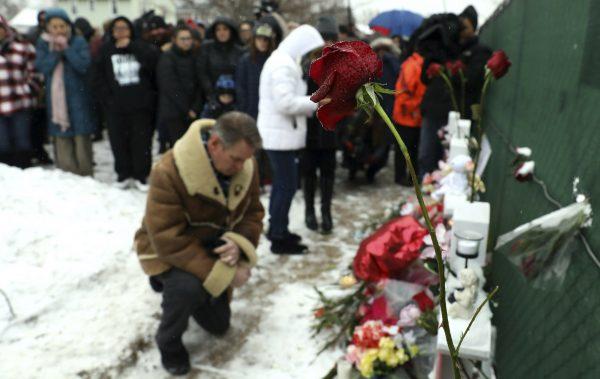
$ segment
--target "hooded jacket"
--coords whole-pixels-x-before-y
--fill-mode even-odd
[[[202,44],[197,62],[197,70],[204,94],[207,99],[211,96],[218,77],[224,74],[229,75],[235,75],[236,67],[238,61],[245,51],[240,42],[237,28],[231,19],[224,17],[218,17],[213,23],[207,32],[208,36],[214,38],[209,40]],[[230,38],[227,42],[223,43],[216,40],[215,31],[217,25],[224,24],[231,30],[231,34]]]
[[[62,61],[64,65],[64,82],[70,126],[65,132],[58,125],[52,122],[52,106],[47,107],[47,117],[49,135],[63,137],[69,137],[93,134],[95,123],[93,118],[89,86],[87,75],[91,62],[88,44],[83,37],[71,34],[67,47],[63,52],[52,51],[48,42],[41,36],[36,45],[35,69],[44,75],[45,83],[46,102],[51,105],[52,97],[52,89],[53,74],[58,64]],[[46,17],[48,21],[52,18],[57,17],[66,21],[72,28],[72,24],[65,11],[59,8],[51,8],[46,11]]]
[[[181,50],[174,44],[170,50],[163,53],[160,58],[157,69],[157,73],[159,93],[159,120],[181,119],[186,120],[188,116],[188,112],[192,109],[197,115],[202,111],[204,99],[201,87],[195,69],[195,61],[197,57],[196,53],[192,51],[185,52]]]
[[[125,17],[117,17],[110,24],[108,33],[110,39],[102,47],[94,67],[94,75],[93,79],[95,94],[105,106],[114,111],[127,112],[134,110],[140,110],[153,111],[156,104],[157,89],[155,73],[159,52],[155,47],[141,40],[135,38],[133,25],[130,20]],[[124,21],[129,25],[131,32],[131,40],[128,46],[124,48],[116,48],[115,40],[112,36],[114,26],[117,21]]]
[[[324,45],[324,41],[318,31],[310,25],[302,25],[292,31],[267,60],[260,77],[259,96],[259,110],[257,123],[263,142],[263,149],[268,150],[278,150],[282,151],[302,149],[306,145],[306,117],[311,115],[317,108],[317,104],[311,101],[307,94],[307,85],[303,78],[302,70],[300,63],[302,56],[315,49]]]

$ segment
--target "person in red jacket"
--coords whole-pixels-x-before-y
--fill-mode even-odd
[[[398,131],[407,147],[416,172],[417,172],[419,138],[422,119],[420,108],[421,103],[426,87],[421,81],[421,77],[423,62],[423,58],[418,52],[414,52],[402,65],[395,89],[397,93],[395,97],[393,112],[393,119],[398,126]],[[396,145],[395,160],[395,179],[396,183],[408,186],[412,186],[412,182],[408,176],[406,163],[397,146]]]

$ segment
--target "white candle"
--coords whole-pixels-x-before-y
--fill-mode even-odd
[[[478,254],[479,245],[479,241],[467,240],[462,239],[458,239],[458,243],[457,250],[460,254],[464,255],[473,256]]]

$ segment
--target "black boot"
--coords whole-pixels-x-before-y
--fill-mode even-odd
[[[305,210],[305,223],[307,228],[314,231],[318,231],[318,224],[315,212],[314,205],[314,200],[316,188],[316,179],[314,175],[307,174],[304,179],[304,188]]]
[[[305,223],[307,228],[311,230],[316,231],[318,230],[318,223],[315,212],[314,207],[310,208],[310,210],[307,206],[305,213]]]
[[[163,349],[159,349],[161,356],[161,362],[165,370],[170,374],[176,376],[181,376],[185,375],[189,373],[190,369],[189,355],[183,344],[178,344],[180,345],[175,348],[167,350]]]
[[[18,151],[20,152],[15,152],[13,155],[13,165],[22,169],[25,169],[31,167],[31,153],[27,151]]]
[[[322,220],[321,227],[321,232],[324,234],[328,234],[332,232],[333,227],[333,223],[331,213],[331,208],[333,193],[334,181],[334,177],[321,177],[320,185],[321,193],[321,216]]]
[[[308,250],[307,246],[288,238],[282,239],[271,239],[271,252],[278,255],[298,255],[307,254]]]

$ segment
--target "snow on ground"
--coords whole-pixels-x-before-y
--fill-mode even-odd
[[[138,227],[144,210],[145,194],[132,190],[120,190],[113,187],[112,159],[107,141],[95,144],[97,178],[82,178],[53,169],[34,168],[23,171],[0,164],[0,287],[10,299],[16,315],[13,319],[6,303],[0,297],[0,365],[3,378],[70,378],[75,377],[166,378],[153,339],[160,315],[160,296],[151,290],[132,250],[133,234]],[[350,185],[344,181],[345,174],[340,170],[334,203],[335,233],[329,237],[312,233],[303,226],[303,203],[299,192],[292,206],[291,228],[303,235],[312,252],[305,257],[281,257],[270,254],[268,242],[263,238],[259,247],[260,262],[247,286],[236,291],[232,305],[232,329],[222,338],[211,337],[192,321],[184,338],[192,360],[193,369],[190,378],[316,378],[326,374],[342,351],[329,351],[316,358],[325,337],[311,338],[310,326],[316,301],[315,285],[334,291],[340,275],[346,272],[358,244],[355,235],[358,227],[393,202],[397,201],[406,193],[391,184],[389,172],[383,171],[378,186]],[[268,207],[268,197],[263,195],[263,204]]]

